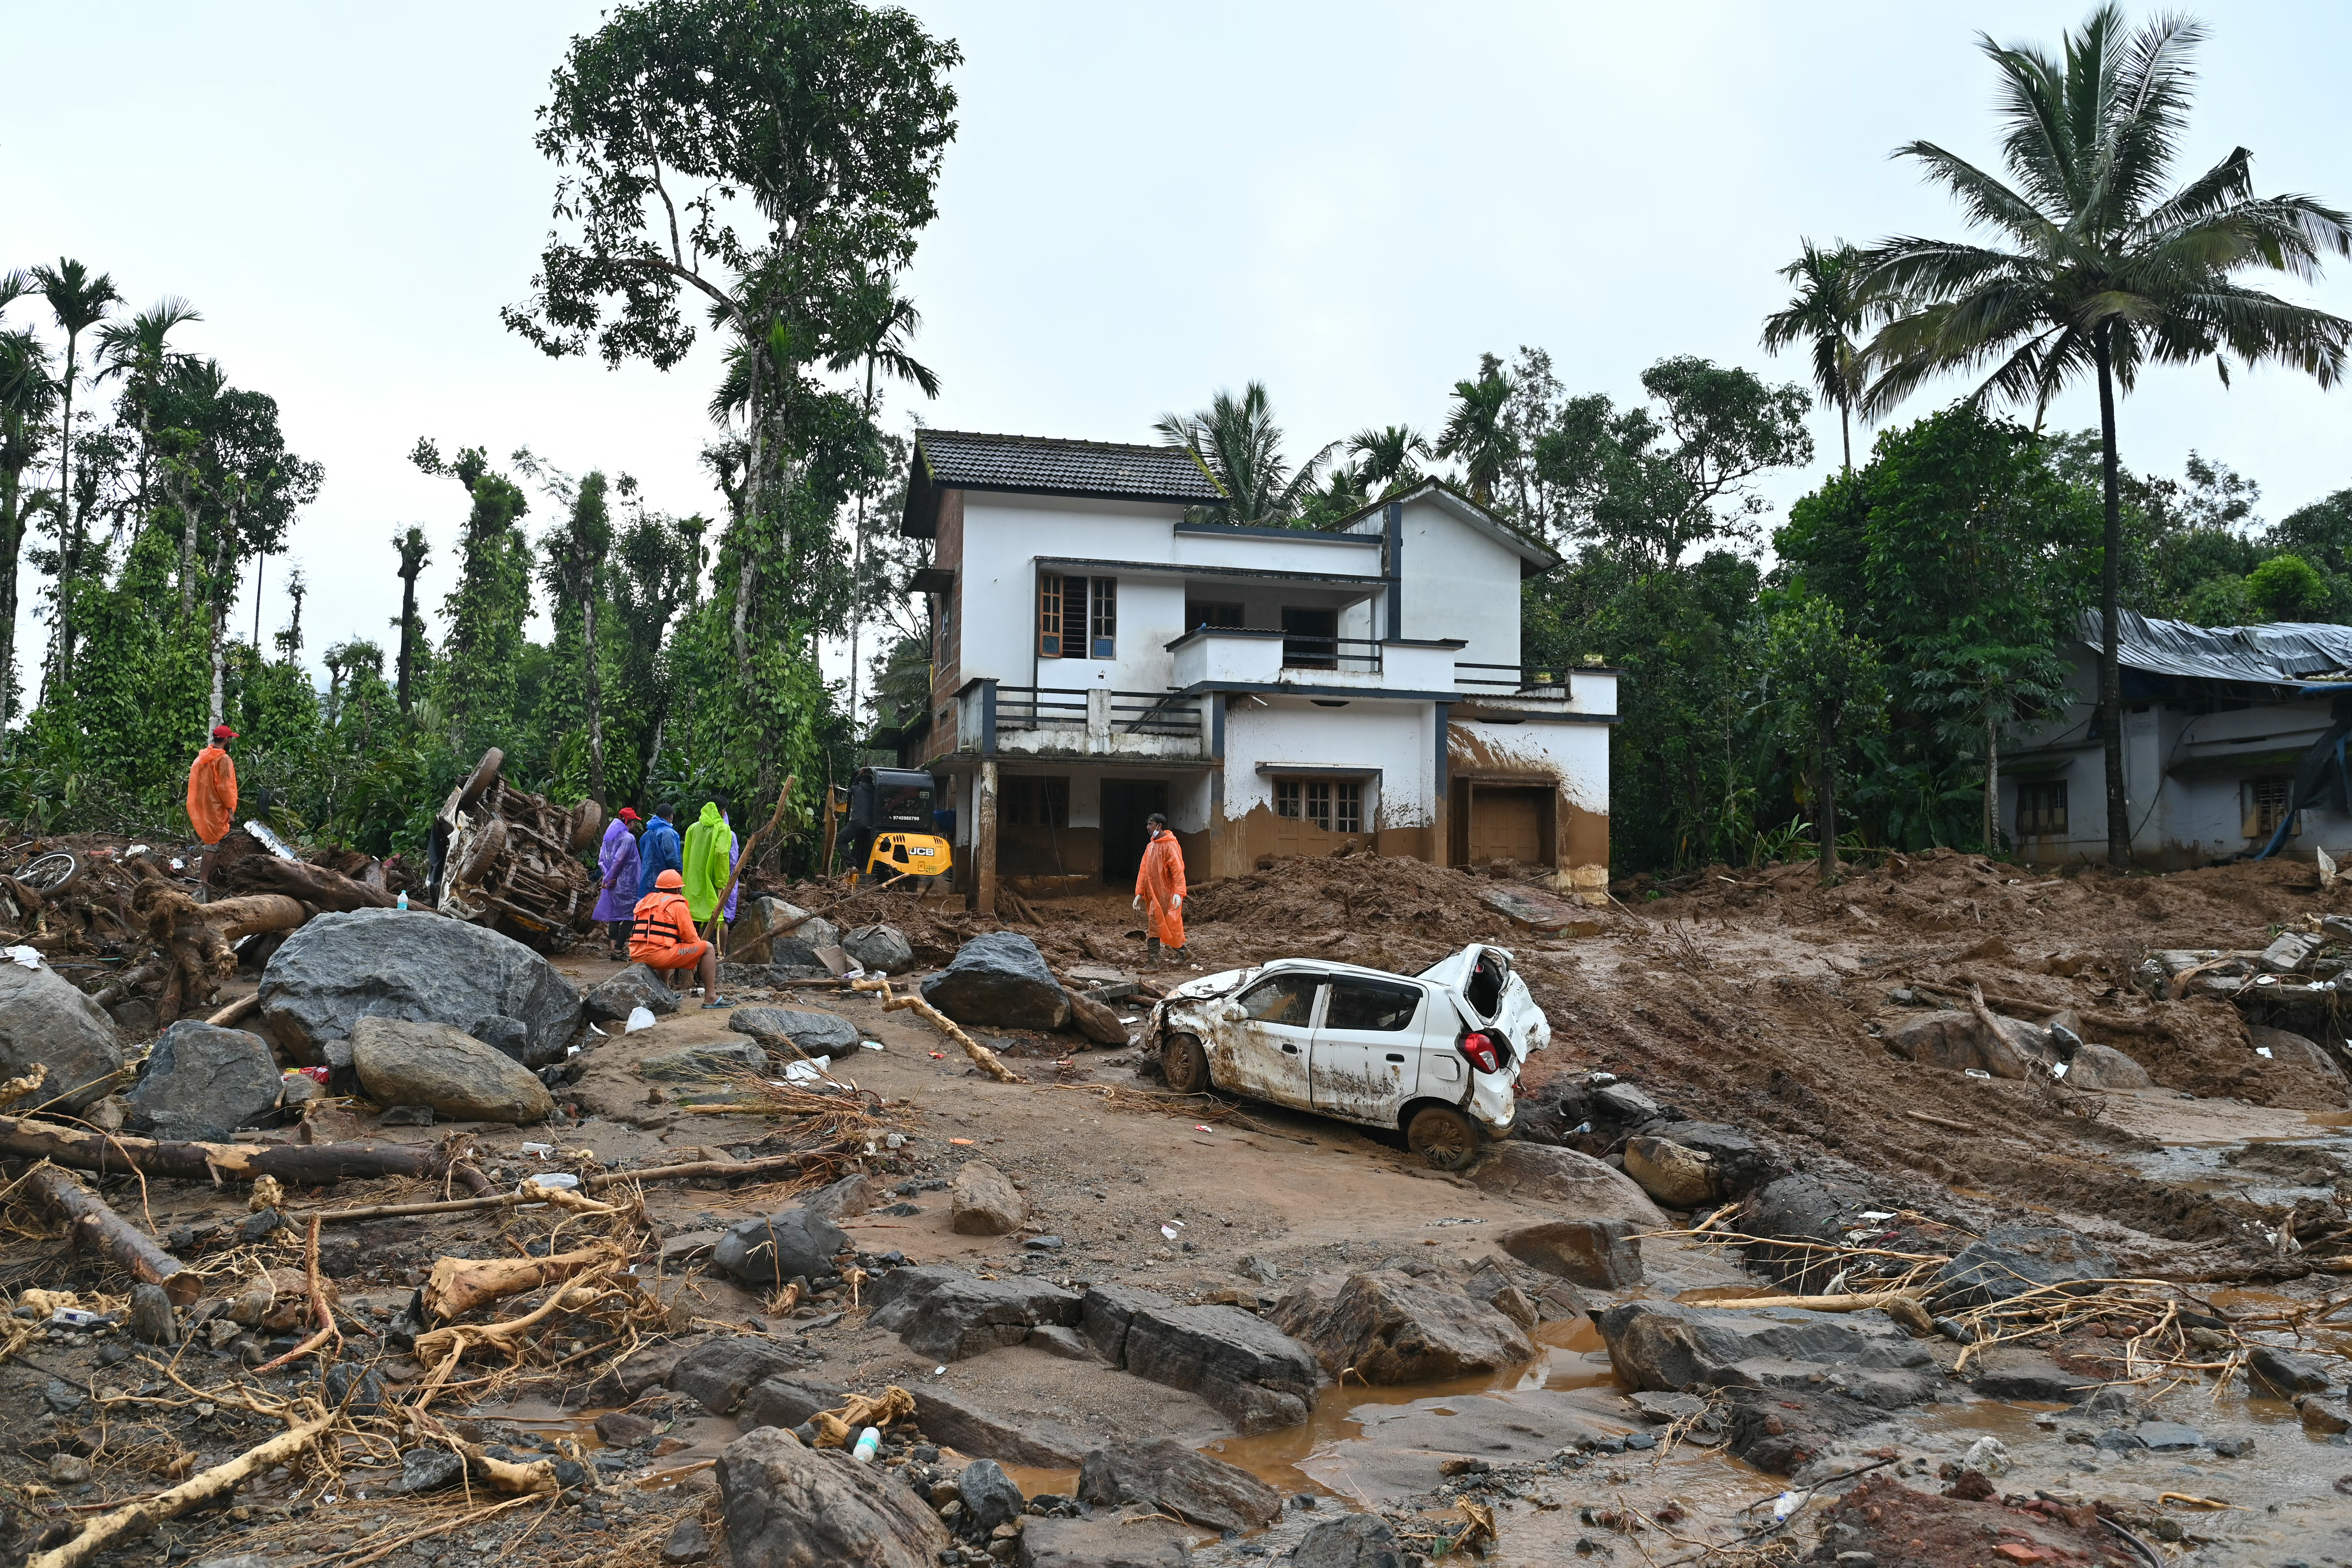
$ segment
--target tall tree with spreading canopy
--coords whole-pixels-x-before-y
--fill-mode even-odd
[[[1825,887],[1838,880],[1837,778],[1842,752],[1856,726],[1875,720],[1885,700],[1875,650],[1847,628],[1835,603],[1821,595],[1796,595],[1771,617],[1767,633],[1765,661],[1786,742],[1809,767],[1819,849],[1819,880]]]
[[[1837,410],[1841,422],[1843,469],[1852,472],[1851,423],[1853,411],[1867,387],[1867,362],[1859,338],[1878,313],[1874,303],[1861,289],[1860,251],[1843,240],[1825,249],[1804,238],[1799,257],[1780,269],[1780,275],[1798,287],[1789,305],[1767,318],[1761,345],[1775,354],[1798,345],[1809,348],[1814,385],[1824,400]]]
[[[410,458],[422,471],[458,481],[472,502],[462,533],[459,583],[443,606],[448,627],[438,689],[450,722],[451,744],[463,752],[504,741],[514,723],[525,626],[530,615],[530,545],[518,525],[528,510],[528,498],[511,480],[491,470],[482,448],[467,448],[446,461],[433,442],[421,438]]]
[[[2062,388],[2088,375],[2098,391],[2105,520],[2100,599],[2105,623],[2099,663],[2099,719],[2105,752],[2109,862],[2128,863],[2130,829],[2122,752],[2116,614],[2123,549],[2115,401],[2134,389],[2143,365],[2213,361],[2226,385],[2232,362],[2289,364],[2328,387],[2343,375],[2352,321],[2243,286],[2235,276],[2252,269],[2315,279],[2323,253],[2352,254],[2352,218],[2305,195],[2256,195],[2244,147],[2176,188],[2170,183],[2193,92],[2190,57],[2206,30],[2191,19],[2168,15],[2130,31],[2116,6],[2095,9],[2054,58],[2035,46],[1979,45],[1997,70],[2006,182],[1930,142],[1914,142],[1898,150],[1952,194],[1991,244],[1895,237],[1864,255],[1863,287],[1891,298],[1898,309],[1869,347],[1881,370],[1864,400],[1868,412],[1885,412],[1929,378],[1952,371],[1985,374],[1969,398],[2031,404],[2039,416]]]
[[[576,614],[580,619],[584,710],[588,752],[588,793],[601,806],[608,803],[602,713],[597,614],[605,589],[604,576],[614,538],[607,499],[609,482],[603,471],[592,471],[579,482],[567,522],[546,541],[546,585],[557,602],[559,614]]]
[[[31,328],[0,329],[0,726],[13,721],[18,711],[16,673],[16,637],[23,540],[34,500],[24,493],[23,477],[39,458],[43,427],[58,390],[49,375],[47,352]],[[30,279],[23,273],[0,274],[0,310],[31,290]]]

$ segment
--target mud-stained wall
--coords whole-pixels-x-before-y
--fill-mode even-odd
[[[1382,856],[1438,861],[1439,833],[1433,825],[1383,828],[1350,835],[1322,829],[1305,820],[1277,816],[1269,805],[1260,804],[1237,819],[1228,818],[1216,837],[1215,876],[1240,876],[1257,868],[1262,859],[1279,857],[1328,855],[1344,847],[1369,848]]]
[[[1480,784],[1511,788],[1540,787],[1553,792],[1546,862],[1554,868],[1554,888],[1589,904],[1605,903],[1609,860],[1607,795],[1609,731],[1607,726],[1534,722],[1507,724],[1472,720],[1448,725],[1450,852],[1456,862],[1467,858],[1467,847],[1475,841],[1475,822]]]

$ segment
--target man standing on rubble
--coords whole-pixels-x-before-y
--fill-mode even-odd
[[[721,804],[715,800],[704,803],[698,819],[688,829],[683,840],[682,863],[683,891],[688,907],[697,922],[708,922],[719,910],[721,890],[727,885],[733,865],[732,852],[733,834]]]
[[[681,889],[682,880],[679,871],[666,868],[657,874],[656,889],[635,905],[629,950],[630,959],[659,973],[674,990],[682,990],[683,973],[691,969],[701,986],[705,1009],[732,1005],[718,992],[718,957],[712,944],[699,938]]]
[[[666,870],[683,872],[680,838],[672,823],[679,809],[675,804],[653,808],[653,815],[638,841],[639,865],[638,896],[642,898],[655,892],[660,873]]]
[[[1149,902],[1147,955],[1153,963],[1181,961],[1185,940],[1181,912],[1187,891],[1182,851],[1164,816],[1156,812],[1148,818],[1150,837],[1139,870],[1133,908],[1140,910]]]
[[[225,723],[213,727],[210,744],[200,751],[189,772],[185,806],[198,839],[205,846],[199,874],[200,889],[207,889],[217,847],[232,825],[238,799],[236,768],[227,750],[227,742],[239,737]]]
[[[625,961],[639,885],[639,854],[635,836],[640,820],[634,809],[624,806],[606,827],[599,851],[600,895],[591,917],[607,924],[612,955],[615,961]]]

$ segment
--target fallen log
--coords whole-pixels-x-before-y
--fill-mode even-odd
[[[77,1568],[118,1545],[151,1532],[158,1524],[197,1508],[227,1498],[246,1479],[286,1462],[308,1448],[335,1423],[336,1416],[330,1415],[291,1428],[226,1462],[167,1490],[131,1503],[86,1522],[79,1533],[51,1551],[35,1553],[24,1568]]]
[[[157,1141],[123,1135],[91,1132],[20,1117],[0,1115],[0,1155],[51,1161],[59,1165],[102,1174],[137,1173],[219,1184],[226,1176],[247,1180],[269,1174],[291,1184],[393,1175],[434,1178],[451,1176],[477,1194],[496,1190],[487,1175],[435,1147],[370,1143],[278,1145]]]
[[[315,1217],[327,1224],[478,1211],[547,1203],[571,1208],[577,1205],[565,1200],[577,1196],[559,1189],[529,1192],[499,1193],[472,1198],[318,1211]],[[583,1190],[598,1191],[619,1184],[711,1176],[741,1177],[782,1171],[799,1173],[804,1156],[796,1153],[741,1161],[699,1161],[667,1166],[593,1174],[583,1179]],[[577,1212],[610,1212],[608,1205],[590,1205]]]
[[[471,1259],[446,1257],[437,1258],[422,1290],[423,1304],[432,1318],[449,1322],[488,1302],[572,1278],[586,1269],[623,1260],[619,1249],[605,1243],[577,1251],[543,1258]]]
[[[893,996],[887,977],[872,981],[860,980],[851,983],[854,991],[878,991],[884,998],[884,1011],[912,1010],[928,1020],[956,1042],[981,1068],[998,1082],[1019,1083],[1026,1081],[1004,1065],[995,1053],[971,1037],[955,1022],[918,995]]]
[[[252,856],[239,861],[228,879],[235,890],[243,894],[287,897],[326,911],[347,912],[367,908],[394,908],[395,897],[383,889],[323,866],[262,856]]]
[[[293,930],[303,924],[310,915],[301,900],[276,893],[260,893],[222,900],[199,907],[205,920],[219,931],[224,939],[231,942],[258,932]]]
[[[530,1338],[528,1331],[573,1300],[582,1291],[602,1284],[617,1265],[608,1260],[576,1276],[568,1289],[552,1291],[541,1304],[521,1317],[486,1325],[457,1325],[436,1328],[415,1338],[412,1353],[420,1363],[436,1363],[425,1387],[413,1404],[420,1408],[439,1392],[460,1358],[471,1348],[487,1347],[499,1350],[512,1361],[519,1361]]]
[[[202,1292],[202,1279],[160,1246],[154,1237],[132,1226],[65,1169],[45,1163],[33,1169],[25,1179],[28,1189],[68,1219],[75,1244],[108,1257],[141,1282],[161,1286],[175,1306],[191,1305]]]
[[[205,1020],[211,1026],[225,1027],[232,1026],[259,1009],[259,996],[257,991],[228,1004]]]

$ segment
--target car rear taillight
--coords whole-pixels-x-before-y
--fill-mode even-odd
[[[1492,1073],[1500,1070],[1500,1058],[1495,1043],[1486,1034],[1475,1032],[1466,1036],[1460,1044],[1460,1051],[1478,1071]]]

